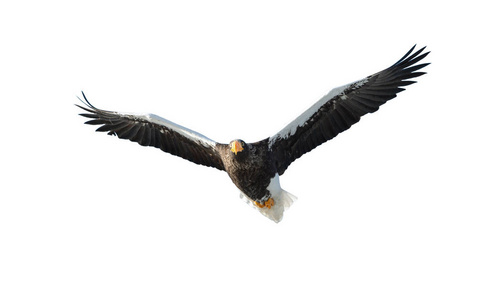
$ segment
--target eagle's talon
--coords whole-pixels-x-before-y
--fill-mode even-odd
[[[264,205],[269,209],[272,209],[270,208],[274,205],[274,201],[273,198],[269,198],[265,203]]]
[[[254,201],[254,203],[257,207],[262,208],[267,207],[268,209],[272,209],[270,208],[274,205],[274,201],[273,198],[269,198],[268,200],[263,203],[263,204],[258,201]]]

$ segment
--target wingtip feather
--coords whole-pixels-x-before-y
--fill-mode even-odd
[[[78,96],[77,95],[78,100],[82,102],[85,105],[93,109],[98,109],[90,103],[87,98],[84,92],[82,90],[81,93],[83,97],[83,99],[82,99]]]

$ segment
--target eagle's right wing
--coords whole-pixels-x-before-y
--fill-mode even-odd
[[[122,139],[127,139],[138,143],[143,146],[152,146],[195,163],[223,170],[225,169],[218,150],[218,143],[196,132],[174,123],[158,116],[151,114],[138,115],[134,114],[126,114],[98,109],[89,103],[82,91],[84,100],[80,99],[87,107],[76,105],[87,112],[79,115],[92,119],[84,123],[92,125],[101,125],[96,131],[106,132],[110,135],[115,135]]]

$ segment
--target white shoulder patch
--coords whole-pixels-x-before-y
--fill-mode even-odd
[[[339,95],[341,100],[346,100],[347,97],[344,93],[345,90],[351,87],[355,87],[356,88],[360,87],[368,81],[368,78],[364,78],[364,79],[353,82],[333,89],[293,121],[285,127],[275,135],[270,138],[269,143],[269,147],[270,149],[277,139],[285,139],[290,136],[294,134],[297,130],[297,128],[302,126],[326,103],[335,97]]]
[[[216,142],[199,133],[165,119],[154,114],[143,114],[139,115],[125,114],[120,114],[122,115],[129,116],[142,119],[162,126],[172,130],[191,140],[204,146],[210,148],[215,148]]]

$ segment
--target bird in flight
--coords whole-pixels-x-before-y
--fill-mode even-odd
[[[286,170],[290,164],[303,155],[349,128],[360,120],[361,116],[377,111],[382,104],[393,98],[407,86],[416,82],[410,79],[426,74],[418,71],[430,63],[416,64],[429,54],[424,47],[413,53],[416,46],[413,46],[403,57],[389,68],[349,84],[335,88],[275,135],[254,143],[247,143],[239,139],[234,140],[227,144],[219,143],[201,134],[153,114],[130,114],[98,109],[90,103],[82,91],[84,106],[76,105],[87,112],[80,115],[91,119],[84,123],[101,126],[96,130],[138,143],[143,146],[151,146],[201,165],[213,167],[226,172],[240,191],[243,199],[265,216],[278,223],[282,220],[284,210],[288,208],[296,198],[281,188],[279,178]]]

